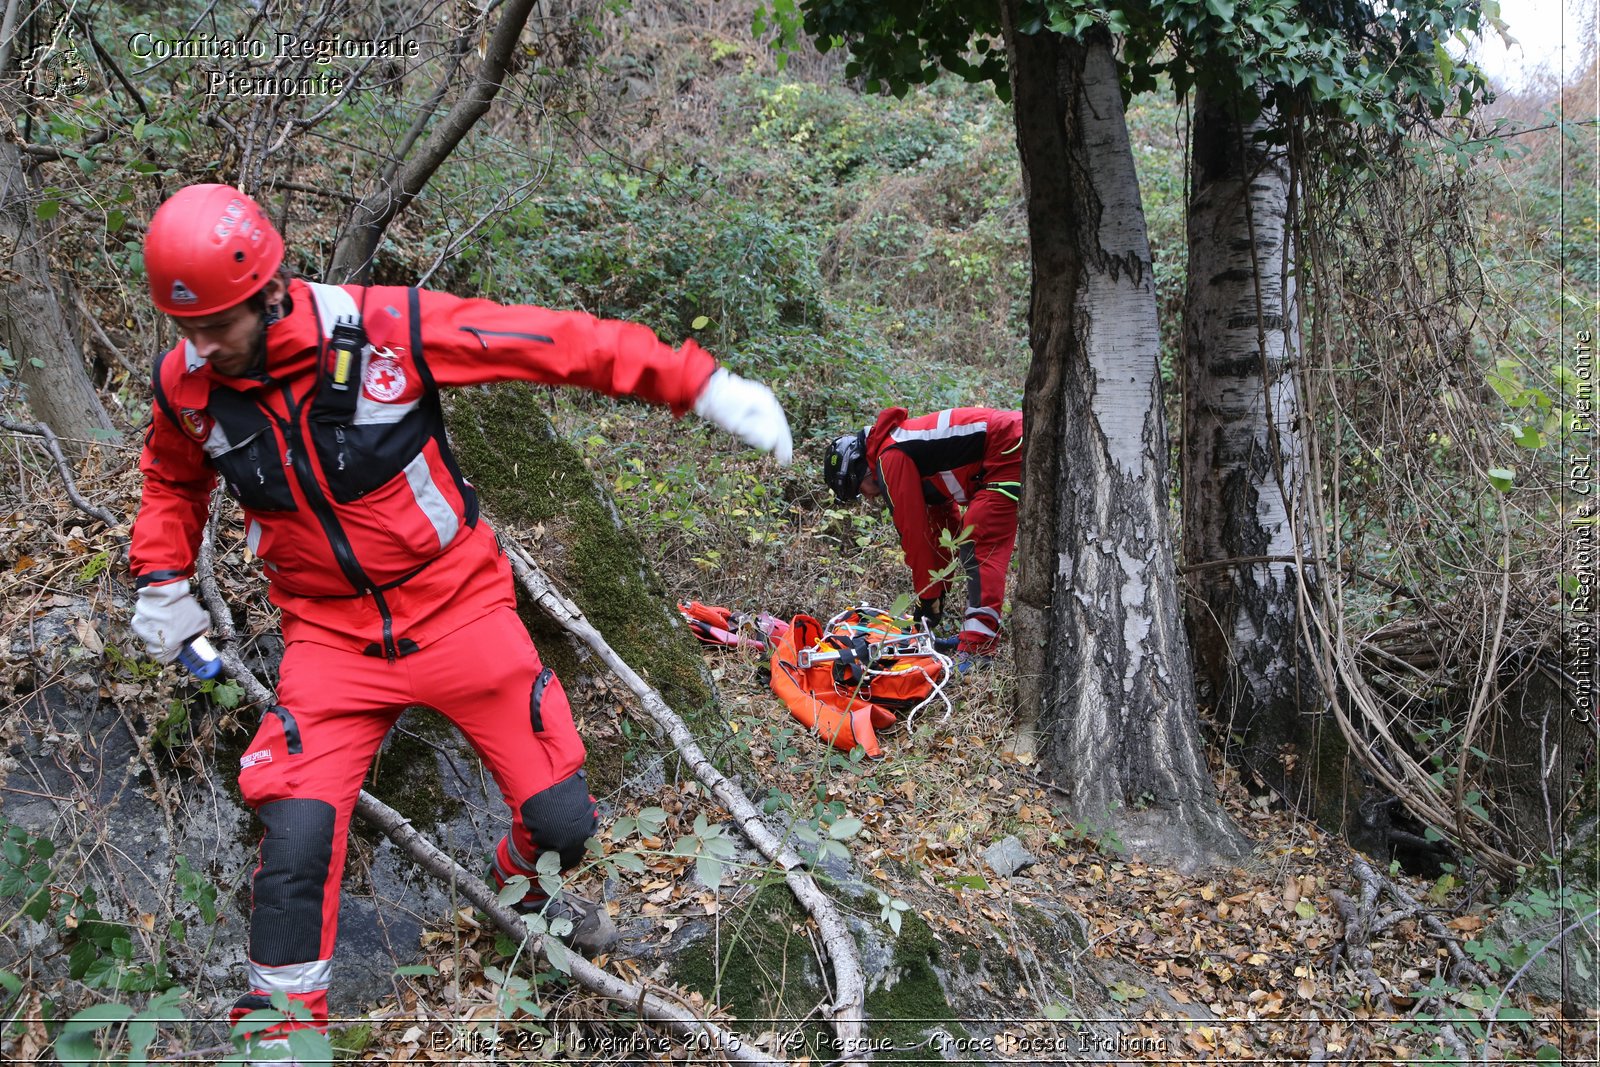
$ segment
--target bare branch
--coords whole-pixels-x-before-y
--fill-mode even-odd
[[[418,155],[404,164],[394,180],[385,182],[365,197],[357,207],[336,248],[329,274],[331,280],[366,281],[375,251],[385,229],[409,205],[482,116],[501,89],[514,50],[536,0],[510,0],[490,41],[485,57],[470,86],[429,137]]]
[[[80,27],[88,38],[93,51],[102,64],[109,69],[131,97],[147,121],[151,117],[142,95],[114,59],[101,45],[93,33],[93,29],[87,17],[74,9],[71,13],[74,20]]]
[[[100,130],[73,148],[64,149],[58,146],[27,143],[19,143],[18,148],[25,156],[44,161],[58,161],[67,157],[66,152],[79,151],[108,142],[111,135],[110,128]]]
[[[70,466],[61,449],[57,437],[46,423],[41,422],[31,425],[14,421],[8,418],[0,418],[0,425],[11,432],[42,438],[43,446],[53,459],[70,501],[82,511],[105,524],[109,528],[117,527],[117,519],[106,509],[89,503],[78,491]]]
[[[833,905],[805,870],[804,861],[771,832],[742,790],[712,765],[685,724],[655,691],[615,652],[576,606],[560,594],[527,552],[502,533],[511,567],[536,605],[582,641],[635,693],[650,718],[668,734],[677,750],[695,774],[729,812],[747,839],[770,861],[782,868],[791,891],[816,921],[833,968],[838,994],[829,1009],[836,1033],[845,1049],[860,1049],[865,986],[853,938]]]
[[[269,177],[262,183],[264,187],[281,189],[334,199],[353,204],[359,203],[359,198],[349,193],[323,186],[314,186],[309,184],[278,178]]]

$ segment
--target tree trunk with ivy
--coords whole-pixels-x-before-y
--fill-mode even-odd
[[[1298,404],[1293,368],[1299,338],[1288,217],[1292,189],[1285,150],[1262,139],[1272,115],[1244,119],[1203,89],[1196,93],[1183,354],[1183,530],[1189,629],[1203,692],[1213,703],[1224,735],[1241,743],[1240,756],[1265,782],[1339,825],[1343,766],[1325,766],[1318,749],[1326,732],[1338,728],[1319,715],[1322,690],[1302,648],[1298,588],[1316,575],[1300,565],[1293,510],[1304,461],[1296,424]]]
[[[1151,254],[1127,132],[1117,66],[1105,32],[1074,41],[1048,30],[1019,33],[1020,3],[1008,0],[1003,9],[1027,206],[1033,269],[1030,324],[1033,358],[1026,385],[1023,506],[1019,529],[1019,582],[1013,601],[1020,697],[1025,714],[1037,713],[1040,755],[1076,817],[1115,833],[1125,846],[1188,866],[1238,854],[1243,840],[1217,801],[1200,744],[1192,671],[1181,618],[1168,512],[1167,447],[1158,364],[1159,347]]]
[[[118,436],[89,376],[81,352],[66,319],[49,267],[48,236],[40,228],[37,213],[38,203],[23,155],[14,139],[0,138],[0,253],[6,268],[0,276],[0,336],[14,363],[31,415],[45,422],[63,439],[63,447],[77,459],[85,454],[81,439],[94,437],[113,440]],[[0,92],[0,103],[14,104],[13,93]]]

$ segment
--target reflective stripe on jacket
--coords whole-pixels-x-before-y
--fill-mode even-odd
[[[888,501],[919,598],[943,597],[949,582],[932,576],[950,564],[950,554],[940,546],[940,531],[948,529],[953,537],[962,533],[962,515],[980,491],[991,490],[1016,501],[1019,494],[1022,427],[1021,411],[986,408],[954,408],[912,418],[904,407],[883,409],[867,437],[866,454]]]

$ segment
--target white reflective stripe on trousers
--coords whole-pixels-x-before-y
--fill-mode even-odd
[[[250,962],[248,970],[249,980],[253,989],[269,993],[303,994],[327,990],[331,980],[331,959],[272,967]]]

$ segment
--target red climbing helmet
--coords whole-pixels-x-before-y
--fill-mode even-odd
[[[179,190],[158,208],[148,227],[143,253],[153,304],[164,313],[184,317],[208,315],[239,304],[261,290],[281,266],[284,250],[283,240],[257,204],[237,188],[219,184],[197,184]]]

